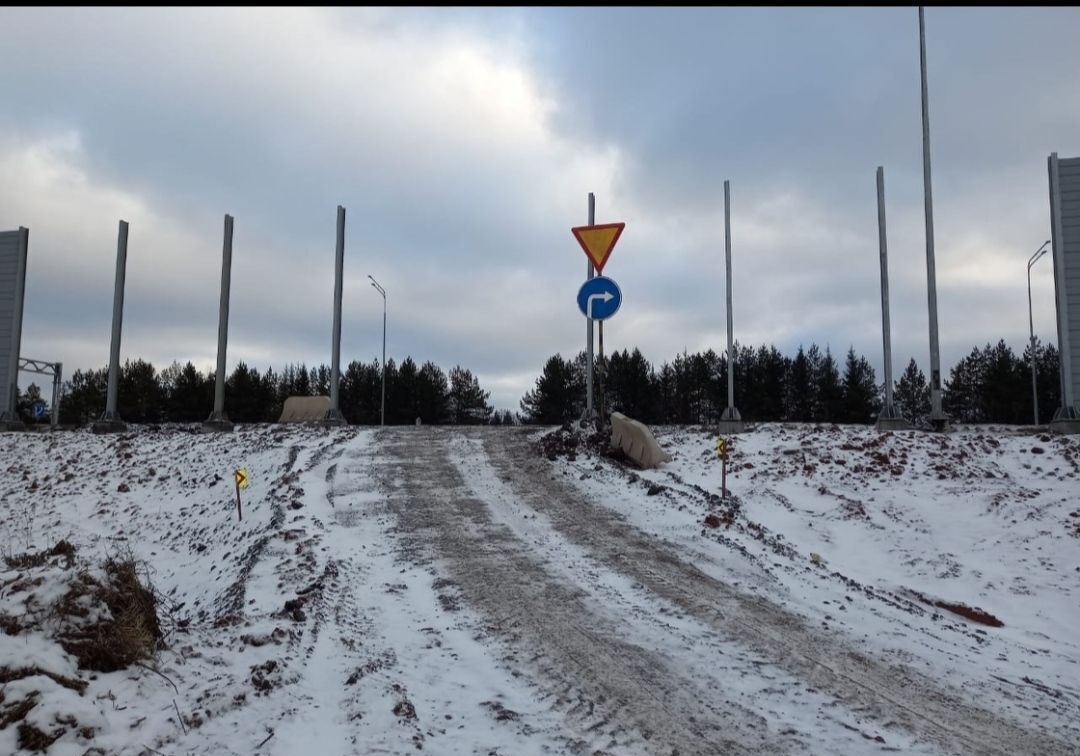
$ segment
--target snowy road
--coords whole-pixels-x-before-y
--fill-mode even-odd
[[[731,515],[715,495],[713,438],[697,429],[659,431],[675,460],[657,471],[635,471],[592,452],[551,460],[538,452],[536,428],[401,427],[381,429],[239,425],[235,434],[206,436],[182,427],[145,429],[107,438],[86,432],[0,436],[0,538],[5,554],[46,550],[64,538],[89,562],[129,551],[153,580],[168,633],[151,666],[94,674],[81,670],[43,625],[0,635],[0,674],[35,659],[48,673],[82,679],[86,693],[65,689],[44,673],[0,684],[0,718],[27,695],[39,701],[24,718],[57,738],[47,753],[251,755],[404,753],[603,756],[645,754],[1080,754],[1080,645],[1076,641],[1080,522],[1074,491],[1080,472],[1080,443],[978,428],[948,435],[875,433],[872,429],[766,426],[737,439],[729,481],[744,502],[724,528],[704,529],[705,514]],[[76,571],[52,561],[31,571],[0,567],[0,619],[17,628],[32,605],[45,611]],[[907,588],[969,602],[1001,615],[1005,626],[992,629],[910,599]],[[231,471],[246,466],[252,479],[238,520]],[[0,753],[17,751],[16,727],[0,728]]]
[[[613,510],[591,503],[538,455],[525,429],[409,429],[379,431],[378,446],[391,460],[382,467],[391,506],[411,555],[439,559],[467,602],[508,649],[506,659],[535,677],[593,748],[671,753],[766,753],[820,751],[865,752],[893,748],[960,753],[1074,753],[1068,745],[986,711],[894,661],[876,660],[853,648],[840,635],[816,629],[766,599],[742,592],[702,572],[667,546],[629,524]]]

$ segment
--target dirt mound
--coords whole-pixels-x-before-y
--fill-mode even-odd
[[[1003,627],[1004,623],[998,618],[986,611],[957,602],[945,601],[931,598],[917,591],[908,589],[910,593],[920,601],[929,605],[944,609],[972,621],[991,627]]]
[[[579,454],[604,457],[617,461],[626,462],[630,459],[619,449],[612,448],[610,444],[610,430],[583,429],[573,424],[568,423],[546,434],[539,439],[537,445],[539,453],[550,461],[554,461],[563,456],[569,461],[576,461]]]

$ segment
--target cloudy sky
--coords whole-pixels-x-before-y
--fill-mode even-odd
[[[0,228],[31,228],[22,354],[65,363],[65,372],[107,364],[118,219],[130,222],[122,357],[213,366],[215,358],[223,214],[236,216],[228,366],[329,362],[336,205],[347,207],[342,357],[370,361],[380,353],[382,300],[366,281],[372,273],[389,291],[388,356],[474,369],[497,407],[515,409],[549,354],[584,349],[585,327],[574,300],[587,264],[569,229],[587,222],[587,192],[596,193],[597,221],[628,223],[605,272],[622,286],[624,306],[605,328],[605,349],[638,346],[657,365],[683,350],[724,349],[723,180],[731,181],[735,332],[742,343],[773,343],[786,352],[813,341],[841,355],[851,344],[882,370],[875,169],[885,168],[895,371],[913,357],[928,369],[917,10],[911,8],[585,9],[0,9],[0,56]],[[1003,337],[1019,352],[1027,339],[1026,260],[1049,235],[1046,158],[1080,156],[1080,10],[1073,8],[930,9],[926,11],[940,335],[944,370],[975,346]],[[1051,268],[1047,257],[1033,274],[1036,333],[1054,338]]]

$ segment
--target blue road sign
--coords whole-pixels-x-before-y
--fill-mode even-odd
[[[584,315],[595,320],[605,320],[613,316],[620,306],[622,297],[620,288],[612,279],[602,276],[598,276],[586,281],[579,290],[577,297],[577,301],[579,308]]]
[[[38,402],[33,405],[33,417],[36,419],[40,419],[46,415],[46,406],[43,402]]]

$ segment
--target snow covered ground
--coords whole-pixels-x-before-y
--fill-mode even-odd
[[[85,671],[44,632],[0,633],[0,670],[32,666],[88,684],[81,693],[40,674],[0,684],[0,708],[39,692],[25,720],[57,738],[47,753],[502,753],[707,753],[716,751],[774,753],[981,752],[941,711],[957,711],[1005,752],[1080,752],[1080,441],[997,428],[965,428],[943,435],[875,432],[865,428],[766,425],[730,440],[729,500],[720,501],[720,468],[708,432],[663,428],[656,435],[675,459],[658,470],[640,471],[593,452],[547,461],[530,443],[549,429],[239,427],[230,435],[201,435],[177,426],[103,437],[85,433],[0,435],[0,549],[6,557],[70,541],[83,565],[131,552],[158,592],[166,646],[152,662],[111,673]],[[77,570],[58,557],[30,570],[0,566],[0,620],[48,607]],[[872,677],[890,669],[935,699],[908,717],[895,690]],[[1004,623],[993,628],[927,602],[974,607]],[[252,477],[238,518],[231,472],[240,466]],[[737,623],[756,616],[783,617],[791,626],[738,630]],[[814,648],[857,654],[824,671]],[[0,753],[15,753],[19,743],[15,725],[0,729]],[[796,659],[777,658],[780,647],[797,649]],[[700,575],[700,591],[679,576]]]

